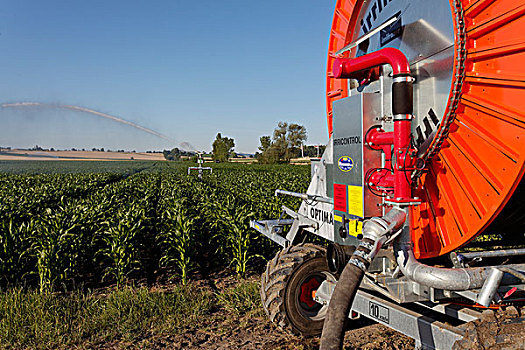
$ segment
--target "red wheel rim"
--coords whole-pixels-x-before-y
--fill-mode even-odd
[[[315,309],[320,306],[313,298],[313,294],[319,287],[324,279],[319,276],[309,276],[300,286],[299,303],[304,309],[309,310]]]

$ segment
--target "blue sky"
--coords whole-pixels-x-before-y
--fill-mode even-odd
[[[326,143],[325,88],[326,52],[334,4],[333,0],[285,1],[177,1],[104,1],[12,0],[0,2],[0,102],[34,101],[42,103],[76,105],[93,109],[125,119],[167,135],[171,140],[165,140],[136,129],[89,114],[56,108],[0,108],[0,145],[18,147],[42,146],[60,148],[105,148],[147,150],[172,148],[181,142],[189,142],[200,150],[209,150],[217,131],[235,139],[237,152],[256,152],[260,136],[271,134],[279,120],[304,124],[309,132],[307,144]]]

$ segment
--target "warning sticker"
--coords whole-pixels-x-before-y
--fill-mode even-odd
[[[348,223],[348,232],[349,236],[353,236],[356,237],[360,234],[362,234],[362,230],[363,222],[359,220],[350,220]]]
[[[348,188],[348,196],[347,194],[348,202],[348,214],[363,218],[363,187],[361,186],[350,185],[346,188]],[[334,196],[335,194],[335,186],[334,188]]]
[[[346,212],[347,208],[347,186],[343,184],[334,184],[334,210],[339,211]]]

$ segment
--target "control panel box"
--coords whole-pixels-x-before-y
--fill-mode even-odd
[[[362,223],[365,218],[382,215],[381,203],[383,199],[368,189],[366,182],[367,175],[374,169],[381,168],[382,161],[381,152],[370,148],[365,145],[365,139],[368,129],[381,124],[381,93],[361,93],[333,102],[333,182],[334,216],[334,238],[337,243],[348,245],[354,245],[358,242],[355,237],[362,231]]]

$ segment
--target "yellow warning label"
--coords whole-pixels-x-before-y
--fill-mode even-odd
[[[342,222],[342,217],[338,215],[334,214],[334,220],[338,222]]]
[[[362,233],[362,230],[363,222],[358,220],[350,220],[348,224],[348,234],[351,236],[357,237],[357,235]]]
[[[363,212],[363,187],[359,186],[349,185],[348,188],[348,214],[360,217],[364,217]]]

